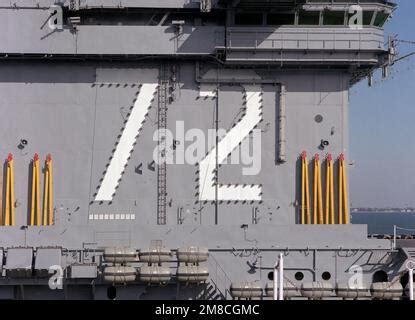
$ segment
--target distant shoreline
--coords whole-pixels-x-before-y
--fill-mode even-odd
[[[351,213],[415,213],[415,208],[399,209],[385,209],[361,208],[353,208],[349,210],[351,210]]]

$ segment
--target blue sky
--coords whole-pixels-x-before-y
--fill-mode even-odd
[[[349,159],[356,163],[350,167],[350,199],[352,206],[378,206],[378,207],[415,205],[415,56],[409,59],[399,63],[393,68],[390,78],[382,81],[380,75],[376,74],[374,87],[369,88],[365,80],[351,88],[350,93],[350,150]],[[399,39],[415,41],[415,0],[400,0],[398,9],[386,27],[386,34],[397,35]],[[415,45],[408,45],[400,44],[398,53],[403,54],[415,51]]]

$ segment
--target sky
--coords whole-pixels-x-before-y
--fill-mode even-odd
[[[365,80],[352,87],[350,91],[350,161],[354,163],[349,169],[350,177],[350,201],[352,207],[399,207],[410,206],[415,207],[415,56],[397,64],[391,71],[390,78],[382,80],[380,74],[376,74],[374,85],[370,88]],[[386,35],[398,35],[398,39],[406,40],[415,42],[415,0],[396,0],[399,6],[392,18],[385,27]],[[398,51],[400,55],[415,51],[415,44],[399,44]]]

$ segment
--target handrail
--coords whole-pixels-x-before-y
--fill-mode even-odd
[[[239,30],[231,29],[226,32],[227,38],[227,42],[226,46],[230,48],[279,49],[291,49],[295,48],[302,49],[311,49],[315,46],[311,44],[321,43],[321,48],[330,50],[343,49],[362,50],[362,44],[368,44],[374,49],[384,49],[384,44],[383,33],[370,30],[365,30],[357,32],[352,30],[332,30],[328,31],[318,30],[284,30],[270,31],[246,30]],[[216,31],[216,47],[223,45],[222,41],[218,44],[218,39],[223,39],[224,31]],[[312,39],[315,35],[320,36],[322,39]],[[339,43],[343,43],[343,47],[339,48]],[[238,39],[238,34],[244,37]],[[344,39],[339,39],[339,36],[344,36]],[[363,39],[365,35],[368,39]]]
[[[393,232],[392,245],[392,249],[394,250],[396,249],[396,245],[398,234],[398,230],[409,231],[415,231],[415,229],[409,228],[400,227],[397,225],[393,225]]]
[[[209,265],[214,267],[214,272],[215,270],[214,276],[216,277],[212,277],[212,273],[210,272],[211,278],[210,276],[211,281],[214,285],[216,290],[219,291],[222,296],[226,299],[228,299],[228,293],[230,296],[230,287],[232,282],[231,280],[220,264],[212,254],[210,254],[209,257],[208,261]]]

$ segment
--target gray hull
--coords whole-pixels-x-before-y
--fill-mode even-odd
[[[367,72],[383,64],[388,53],[383,47],[383,30],[369,27],[359,30],[327,28],[327,35],[312,27],[257,28],[256,39],[252,41],[252,28],[214,25],[166,25],[145,26],[139,25],[117,26],[110,18],[105,26],[90,24],[83,17],[90,8],[64,3],[64,16],[81,16],[81,24],[74,26],[65,20],[63,30],[39,28],[49,15],[50,7],[0,8],[0,12],[15,38],[2,41],[1,51],[8,56],[0,64],[0,113],[2,117],[0,155],[12,153],[14,159],[15,225],[0,227],[0,299],[110,299],[115,291],[117,299],[226,299],[239,298],[230,289],[240,283],[255,284],[262,292],[249,298],[271,299],[264,288],[272,283],[274,265],[280,253],[284,254],[284,276],[289,286],[297,287],[295,298],[307,298],[307,283],[329,284],[323,298],[342,298],[335,292],[338,283],[348,283],[358,267],[364,288],[369,291],[373,282],[404,283],[405,260],[410,257],[405,250],[391,250],[391,241],[367,239],[367,227],[358,225],[301,225],[301,151],[321,156],[348,154],[348,93],[350,86]],[[49,153],[53,159],[53,225],[31,227],[32,172],[31,161],[35,153],[39,153],[41,164]],[[242,148],[239,144],[253,139],[253,129],[261,136],[259,170],[252,175],[243,175],[245,164],[230,164],[219,161],[221,151],[228,160]],[[189,246],[209,249],[208,260],[188,264],[208,270],[209,278],[194,282],[181,279],[177,271],[188,263],[178,257],[177,250]],[[175,163],[155,164],[159,129],[169,129],[174,136],[174,146],[167,142],[164,146]],[[109,248],[129,248],[137,254],[137,259],[114,264],[103,255]],[[132,278],[110,278],[105,268],[122,265],[137,271]],[[148,249],[171,249],[168,260],[148,262],[141,256]],[[54,265],[61,266],[63,286],[54,291],[49,286],[49,268]],[[204,134],[205,151],[190,149],[196,136],[181,136],[182,128]],[[194,163],[176,163],[182,151],[196,154]],[[208,132],[223,129],[226,134],[209,145]],[[235,128],[240,131],[239,141],[222,142]],[[152,280],[144,280],[143,267],[155,267]],[[231,13],[233,9],[224,7],[213,1],[213,8]],[[44,175],[41,171],[41,199],[44,194]],[[156,266],[171,274],[164,280],[157,281],[164,275]],[[215,161],[211,167],[205,165],[210,154]],[[197,3],[189,7],[198,15],[200,11]],[[167,10],[160,0],[153,8]],[[16,24],[17,18],[27,20],[21,25]],[[184,8],[180,1],[175,1],[176,8]],[[302,36],[313,33],[313,41]]]

